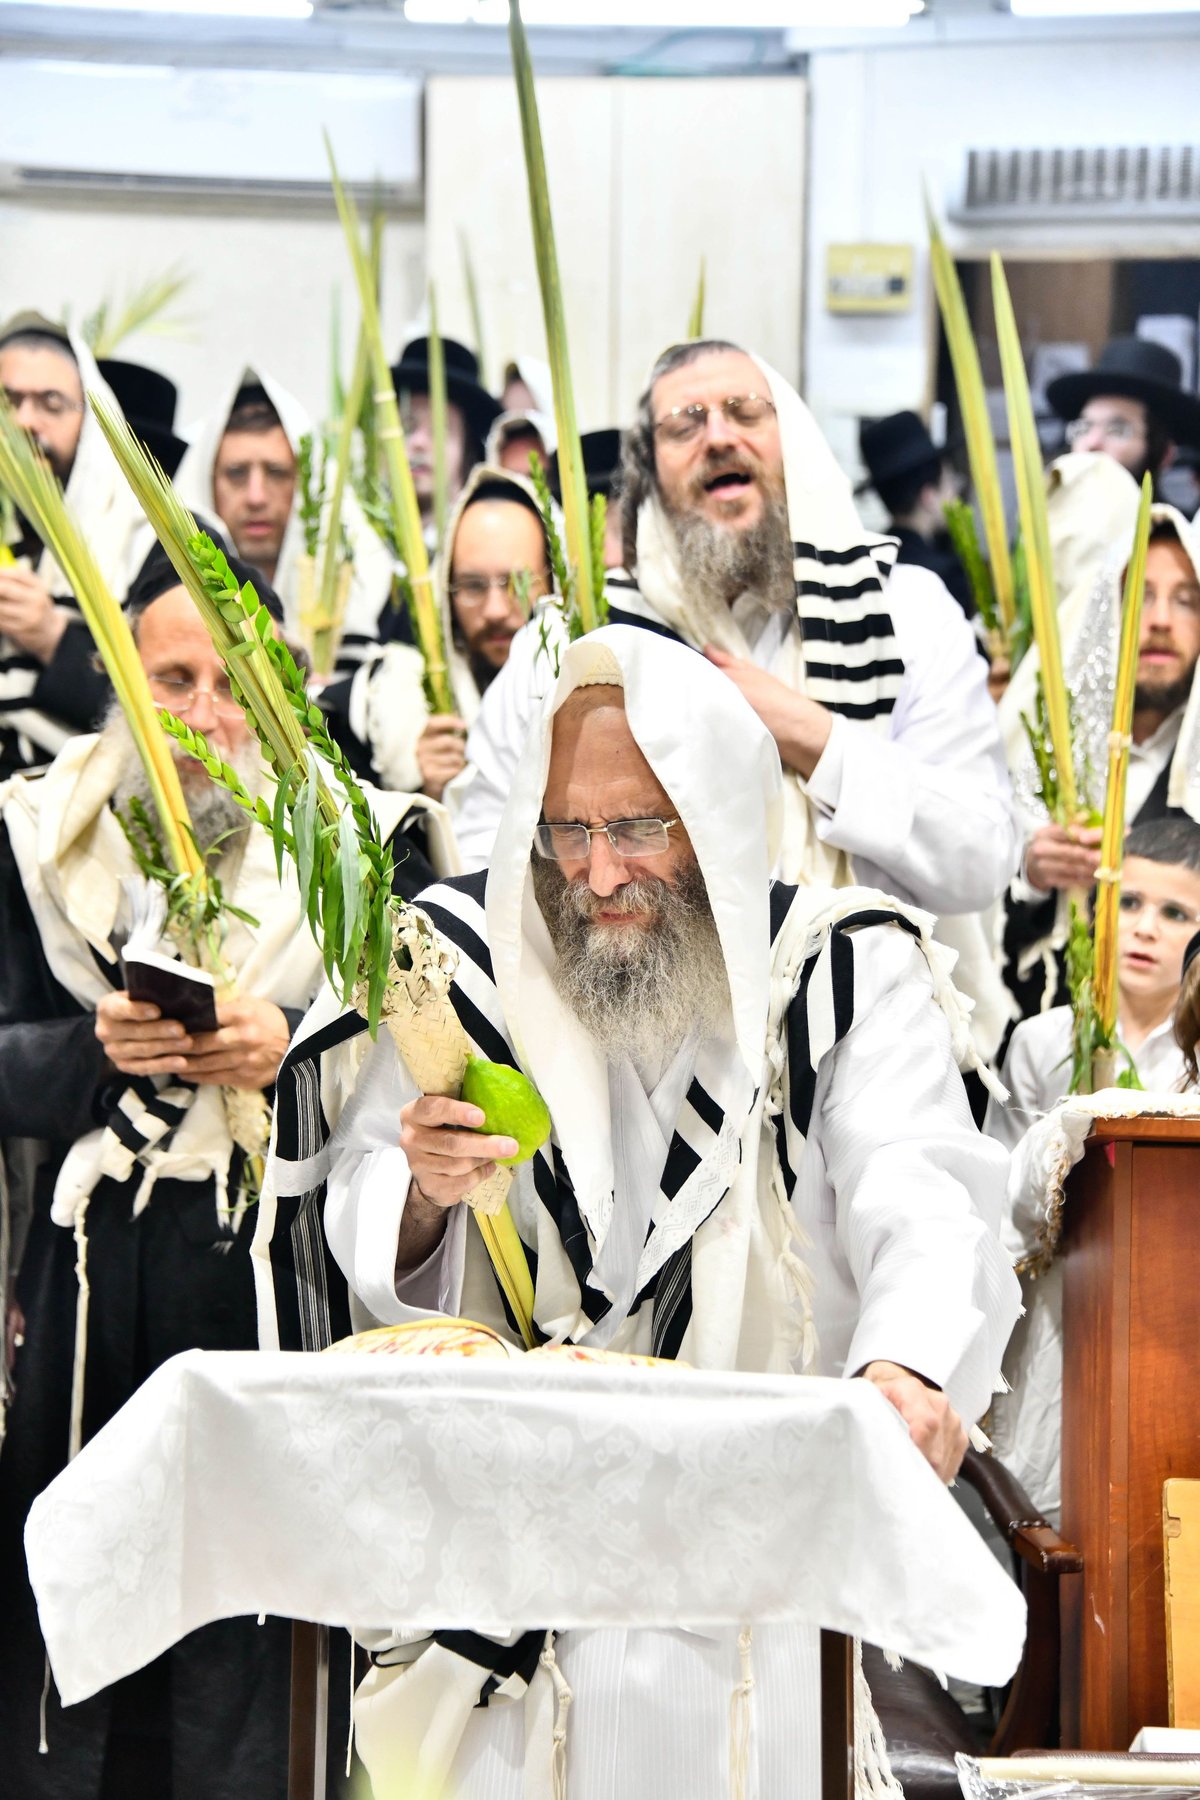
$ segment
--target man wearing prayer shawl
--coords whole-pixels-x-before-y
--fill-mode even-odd
[[[424,659],[415,645],[393,640],[373,650],[348,681],[331,686],[321,697],[332,727],[356,768],[381,787],[426,793],[437,801],[465,768],[465,734],[479,712],[481,697],[507,659],[513,639],[552,586],[549,549],[535,492],[529,479],[508,470],[477,463],[445,522],[444,546],[433,565],[433,591],[439,610],[456,712],[431,716],[425,689]]]
[[[303,638],[300,568],[305,547],[297,466],[301,438],[312,435],[319,460],[321,431],[299,402],[269,374],[247,368],[227,390],[201,425],[180,464],[174,486],[191,510],[221,519],[240,556],[262,573],[283,601],[285,629],[292,638]],[[341,525],[353,564],[336,664],[339,673],[352,672],[379,636],[379,619],[389,601],[393,570],[392,556],[368,522],[349,484],[342,498]],[[328,498],[333,484],[333,458],[326,465],[326,503],[321,522],[322,547],[330,527]]]
[[[218,999],[218,1032],[194,1035],[129,1001],[120,954],[129,931],[136,864],[113,808],[138,800],[154,815],[146,776],[122,712],[114,710],[99,735],[77,735],[41,776],[16,778],[4,787],[0,833],[0,892],[8,949],[0,970],[0,1134],[43,1139],[27,1245],[18,1278],[12,1401],[0,1465],[0,1587],[6,1598],[0,1645],[0,1789],[24,1800],[102,1800],[169,1793],[178,1800],[283,1800],[286,1769],[288,1641],[280,1622],[224,1621],[193,1635],[141,1673],[64,1712],[44,1683],[45,1661],[22,1549],[22,1527],[32,1500],[162,1362],[185,1348],[254,1349],[257,1317],[249,1251],[255,1215],[247,1158],[265,1152],[268,1091],[290,1036],[321,981],[321,955],[307,931],[292,864],[278,877],[272,844],[194,760],[176,753],[192,826],[232,906],[222,947],[238,991]],[[160,550],[130,596],[139,650],[155,698],[187,719],[253,788],[263,788],[263,766],[200,616]],[[408,796],[374,796],[386,828],[403,823],[412,806]],[[398,856],[397,884],[411,883],[413,863]],[[49,1749],[38,1755],[41,1713]],[[252,572],[234,560],[240,582]]]
[[[999,1042],[1009,1008],[977,915],[997,900],[1017,866],[1019,839],[986,668],[961,610],[929,570],[894,563],[896,542],[863,531],[847,481],[797,392],[757,358],[719,340],[676,345],[657,360],[627,440],[622,486],[627,568],[608,577],[609,619],[668,633],[704,652],[743,693],[775,738],[785,770],[779,874],[788,881],[841,886],[856,880],[873,883],[940,916],[939,936],[959,952],[959,982],[975,1001],[976,1045],[989,1055]],[[467,746],[475,773],[454,818],[467,866],[486,863],[528,723],[551,678],[536,619],[485,698]]]
[[[1019,1301],[996,1235],[1006,1158],[973,1129],[953,1058],[969,1052],[966,1019],[925,916],[873,890],[771,884],[785,820],[779,759],[771,736],[720,670],[658,634],[608,626],[571,644],[531,721],[488,871],[433,887],[420,903],[459,957],[451,998],[478,1054],[524,1069],[543,1095],[554,1123],[549,1143],[516,1171],[508,1202],[534,1278],[537,1339],[678,1358],[702,1369],[865,1377],[879,1385],[943,1479],[958,1467],[969,1422],[987,1407]],[[505,1645],[465,1632],[379,1638],[356,1707],[358,1740],[379,1800],[414,1794],[509,1800],[553,1790],[553,1732],[567,1721],[565,1777],[572,1800],[678,1793],[692,1800],[816,1793],[819,1702],[816,1631],[746,1622],[746,1630],[536,1631]],[[520,1343],[463,1197],[513,1141],[474,1133],[484,1115],[456,1100],[420,1097],[386,1031],[371,1045],[330,998],[314,1007],[279,1075],[274,1155],[257,1235],[264,1343],[318,1345],[326,1333],[445,1314],[477,1318]],[[323,1195],[327,1241],[349,1285],[349,1315],[327,1279],[331,1315],[316,1332],[314,1300],[328,1271],[290,1267]],[[746,1766],[731,1790],[730,1701],[753,1678]]]
[[[87,345],[76,335],[34,313],[19,314],[0,328],[0,380],[18,423],[33,436],[64,488],[67,505],[115,598],[122,601],[153,545],[153,535],[86,402],[86,393],[97,394],[114,413],[120,410]],[[65,576],[29,524],[18,516],[9,549],[16,565],[0,566],[0,777],[49,761],[73,734],[94,730],[107,705],[110,691],[106,678],[96,665],[94,647]]]

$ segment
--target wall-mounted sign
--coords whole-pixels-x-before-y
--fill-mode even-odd
[[[909,244],[858,243],[854,244],[830,244],[827,249],[827,310],[833,313],[890,313],[908,311],[912,303],[913,247]]]

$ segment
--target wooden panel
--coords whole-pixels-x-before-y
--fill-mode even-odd
[[[1196,1412],[1197,1274],[1200,1263],[1200,1232],[1196,1204],[1200,1173],[1200,1151],[1193,1147],[1147,1144],[1134,1148],[1136,1204],[1133,1217],[1130,1309],[1129,1460],[1130,1724],[1134,1733],[1142,1726],[1166,1726],[1168,1719],[1162,1523],[1162,1483],[1173,1477],[1200,1477],[1200,1424]]]
[[[821,1722],[821,1800],[854,1800],[854,1719],[853,1640],[839,1633],[823,1629],[820,1635]]]
[[[1197,1335],[1195,1296],[1200,1259],[1200,1135],[1191,1124],[1181,1136],[1177,1122],[1149,1120],[1110,1122],[1069,1179],[1064,1225],[1063,1531],[1084,1553],[1084,1580],[1063,1589],[1063,1744],[1088,1749],[1124,1750],[1141,1726],[1166,1725],[1168,1715],[1161,1486],[1168,1477],[1200,1477],[1200,1428],[1194,1399]]]
[[[1200,1145],[1200,1117],[1160,1117],[1097,1119],[1091,1139],[1098,1143],[1128,1141],[1143,1143],[1157,1141]]]
[[[1200,1729],[1200,1481],[1175,1478],[1164,1483],[1163,1516],[1166,1571],[1166,1622],[1168,1665],[1169,1725],[1183,1729]]]

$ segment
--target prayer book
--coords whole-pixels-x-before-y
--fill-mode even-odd
[[[166,916],[165,898],[157,885],[141,878],[123,883],[133,921],[121,953],[126,989],[132,1000],[157,1006],[163,1017],[179,1021],[189,1033],[216,1031],[218,1024],[214,976],[209,972],[183,962],[165,950],[163,934]]]

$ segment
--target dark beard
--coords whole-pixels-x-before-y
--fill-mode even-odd
[[[671,1054],[692,1034],[715,1036],[729,1021],[730,999],[726,967],[702,872],[693,859],[671,885],[653,876],[639,876],[605,899],[593,894],[585,880],[566,881],[558,864],[534,854],[531,860],[533,888],[557,956],[553,977],[559,995],[611,1061],[653,1062]],[[651,913],[652,924],[622,930],[593,924],[600,909]]]
[[[1135,685],[1134,712],[1147,711],[1157,713],[1164,719],[1187,703],[1190,696],[1193,680],[1193,673],[1183,678],[1163,686],[1156,686],[1139,683]]]

